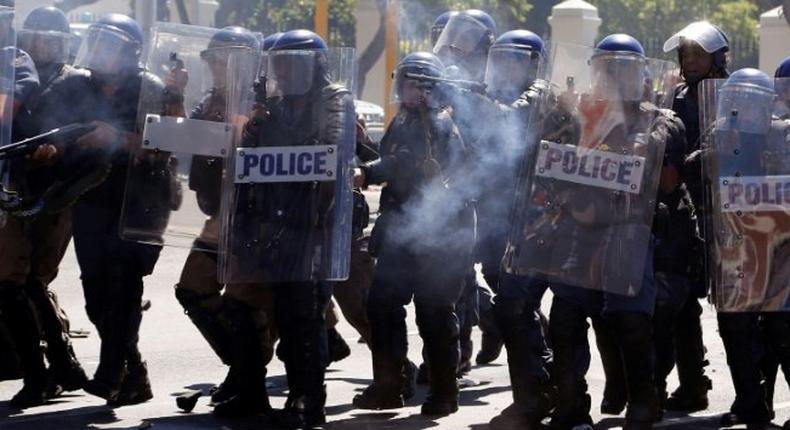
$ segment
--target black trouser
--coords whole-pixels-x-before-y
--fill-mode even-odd
[[[294,282],[273,284],[275,317],[280,339],[280,343],[277,350],[278,356],[285,364],[289,388],[288,399],[292,403],[300,399],[307,410],[323,409],[325,400],[324,387],[325,370],[329,363],[329,356],[326,333],[325,314],[332,292],[332,284],[325,282]]]
[[[679,359],[676,350],[675,341],[687,327],[683,326],[678,322],[680,314],[687,305],[688,300],[697,300],[690,295],[690,284],[687,277],[674,274],[660,272],[655,275],[657,289],[656,304],[653,322],[656,357],[656,382],[658,393],[662,398],[666,396],[666,379]]]
[[[162,248],[154,246],[123,241],[118,237],[120,209],[78,202],[73,211],[73,229],[75,249],[81,272],[87,315],[98,331],[101,339],[100,359],[95,378],[109,385],[121,384],[127,359],[136,361],[140,355],[137,347],[142,316],[141,302],[143,293],[143,277],[151,273]]]
[[[502,283],[493,304],[492,313],[496,319],[497,327],[502,336],[507,353],[508,366],[513,394],[514,403],[524,412],[539,420],[542,416],[532,414],[543,414],[547,409],[545,391],[550,379],[552,358],[552,351],[548,348],[539,313],[541,299],[547,288],[546,284],[529,278],[503,274],[500,278]]]
[[[590,364],[590,350],[587,335],[588,325],[587,318],[592,318],[598,328],[607,353],[612,353],[612,357],[605,357],[602,351],[602,359],[617,367],[616,374],[625,381],[628,404],[626,416],[627,421],[649,423],[655,418],[654,362],[651,315],[633,310],[611,309],[603,313],[594,306],[583,306],[559,295],[555,295],[552,305],[549,329],[554,355],[553,376],[558,389],[557,407],[552,423],[559,427],[590,423],[590,401],[585,376]],[[580,297],[592,296],[590,291],[576,290]]]
[[[705,378],[704,371],[707,362],[705,358],[706,351],[703,341],[702,327],[700,318],[702,313],[702,308],[697,297],[691,294],[684,304],[676,318],[676,326],[684,328],[676,331],[674,340],[676,353],[676,361],[679,383],[681,387],[688,387],[691,391],[694,387],[707,386],[708,382]]]
[[[394,239],[382,242],[368,299],[368,316],[371,326],[371,348],[373,361],[374,383],[383,389],[399,394],[404,383],[402,370],[408,350],[405,306],[414,299],[417,325],[424,344],[424,354],[429,370],[430,389],[433,396],[457,397],[456,372],[460,358],[459,343],[459,323],[456,308],[471,263],[472,231],[473,214],[470,209],[462,214],[454,235],[445,245],[433,246],[447,238],[437,237],[434,241],[426,240],[429,245],[406,244],[398,240],[398,229],[393,227],[383,235]]]
[[[724,345],[727,357],[727,362],[735,390],[736,397],[731,407],[731,412],[739,416],[743,422],[752,423],[764,423],[770,420],[766,397],[762,367],[766,349],[765,341],[760,325],[760,313],[750,312],[722,313],[717,314],[720,335]]]

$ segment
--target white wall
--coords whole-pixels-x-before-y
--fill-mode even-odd
[[[763,13],[760,18],[760,22],[758,30],[760,47],[759,56],[759,68],[766,73],[772,76],[779,62],[790,55],[790,27],[785,19],[780,14],[781,6]]]

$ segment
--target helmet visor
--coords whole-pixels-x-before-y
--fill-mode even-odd
[[[474,53],[482,41],[491,37],[488,30],[484,25],[473,18],[462,15],[452,16],[442,31],[432,51],[443,59],[449,54],[464,56]]]
[[[309,92],[314,81],[316,64],[317,52],[313,50],[283,50],[281,51],[269,51],[266,56],[267,63],[266,70],[268,75],[267,88],[269,95],[276,96],[302,95]]]
[[[541,55],[537,51],[509,46],[503,47],[494,47],[490,50],[487,62],[485,80],[488,90],[496,97],[500,96],[517,97],[536,79],[541,62]],[[510,102],[514,100],[500,100],[504,102]]]
[[[775,97],[772,91],[762,86],[746,83],[739,83],[723,86],[720,91],[717,112],[716,129],[756,134],[766,134],[770,126]]]
[[[97,73],[106,74],[117,73],[137,62],[136,51],[139,47],[136,41],[121,31],[109,26],[94,25],[90,28],[75,60],[75,66],[88,69]]]
[[[18,34],[17,41],[19,48],[28,53],[37,65],[40,66],[47,64],[61,64],[67,62],[68,58],[71,40],[71,35],[63,32],[26,30],[21,30]]]
[[[646,89],[645,83],[648,72],[645,57],[635,54],[620,52],[598,51],[592,56],[591,63],[592,93],[594,97],[603,100],[612,100],[635,101],[643,99]]]

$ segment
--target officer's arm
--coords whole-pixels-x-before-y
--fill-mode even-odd
[[[684,158],[687,148],[685,134],[685,127],[681,120],[673,113],[669,113],[669,111],[661,111],[666,113],[666,117],[659,117],[651,131],[651,136],[665,139],[665,148],[659,186],[662,193],[671,193],[680,185],[682,169],[685,161]]]
[[[14,99],[12,115],[16,115],[23,106],[29,109],[32,109],[33,99],[39,87],[39,77],[33,61],[24,51],[17,50],[14,54],[16,59],[14,63],[15,71],[15,76],[13,89]],[[6,103],[2,103],[3,109]]]

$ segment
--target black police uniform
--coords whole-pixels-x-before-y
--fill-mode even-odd
[[[278,231],[271,243],[276,249],[268,250],[259,257],[270,259],[264,266],[269,272],[264,275],[271,279],[303,278],[312,272],[311,253],[303,251],[318,246],[329,252],[330,248],[325,241],[332,236],[327,228],[312,218],[316,216],[322,219],[330,215],[334,201],[334,182],[315,183],[314,182],[239,185],[239,205],[234,221],[234,230],[245,229],[251,232]],[[315,425],[324,421],[324,407],[326,396],[324,381],[325,370],[329,363],[325,317],[325,312],[332,293],[332,283],[325,281],[311,281],[289,282],[267,282],[273,293],[275,320],[280,339],[276,354],[285,364],[289,388],[289,392],[284,411],[278,418],[283,422]],[[251,120],[245,129],[241,147],[286,146],[310,145],[335,136],[336,130],[353,130],[354,113],[351,95],[343,86],[329,84],[327,77],[321,76],[314,79],[310,92],[306,94],[304,108],[297,111],[290,96],[268,98],[267,103],[270,115],[262,121]],[[331,257],[322,255],[322,261],[330,261]],[[257,267],[259,263],[247,261]]]
[[[603,344],[599,341],[602,358],[610,366],[609,373],[621,373],[627,386],[628,404],[627,420],[636,423],[650,423],[657,415],[653,371],[654,355],[652,333],[652,317],[655,305],[655,286],[653,273],[652,244],[644,269],[644,280],[637,296],[631,297],[558,285],[551,285],[554,296],[551,310],[549,331],[554,354],[553,373],[558,388],[557,407],[553,413],[552,424],[560,428],[585,423],[591,424],[590,403],[585,376],[590,364],[590,351],[587,339],[587,318],[591,318],[596,329],[596,336],[603,336]],[[640,121],[650,124],[648,135],[657,142],[663,141],[665,145],[664,162],[678,162],[685,146],[685,138],[681,121],[669,111],[661,110],[649,103],[643,103],[637,107]]]
[[[471,259],[473,243],[473,209],[464,201],[450,201],[454,208],[442,214],[442,208],[430,206],[426,209],[440,212],[429,218],[446,216],[440,222],[424,223],[416,209],[427,195],[454,196],[451,190],[442,189],[425,191],[441,177],[450,180],[448,187],[453,187],[452,176],[461,174],[455,161],[465,157],[462,141],[452,121],[444,112],[425,112],[423,117],[417,111],[402,109],[390,125],[381,144],[381,159],[363,166],[366,184],[386,183],[380,199],[381,214],[375,223],[370,246],[378,259],[368,299],[368,317],[371,328],[371,345],[375,383],[368,389],[397,396],[405,382],[404,365],[407,354],[407,338],[404,306],[414,299],[419,332],[424,342],[424,354],[429,368],[430,394],[423,411],[428,414],[434,405],[447,402],[457,405],[458,390],[455,375],[459,359],[459,324],[455,309]],[[411,240],[405,238],[416,232],[423,237]]]
[[[105,181],[82,196],[73,208],[73,232],[76,255],[80,267],[88,317],[96,327],[102,340],[99,365],[93,380],[107,387],[115,387],[121,381],[134,385],[147,380],[147,372],[138,348],[138,334],[142,317],[141,301],[143,292],[143,277],[152,273],[162,247],[121,240],[118,234],[130,153],[124,141],[105,142],[111,170]],[[92,113],[95,120],[107,122],[121,132],[139,133],[138,114],[138,100],[142,81],[147,80],[146,88],[159,87],[164,91],[164,84],[151,74],[140,70],[131,73],[119,82],[114,94],[108,96],[102,92],[102,83],[94,76],[92,83],[95,99]],[[149,219],[156,223],[167,215],[171,199],[169,178],[158,173],[169,171],[161,159],[146,158],[137,160],[152,171],[150,189],[156,191],[144,197],[148,202],[139,202],[133,207],[150,209],[149,218],[139,215],[132,219]]]
[[[695,264],[689,275],[689,293],[675,317],[675,326],[682,328],[674,333],[675,357],[680,388],[672,396],[691,400],[703,398],[711,387],[711,380],[704,374],[708,362],[705,358],[706,349],[703,343],[701,320],[702,308],[698,299],[706,296],[707,290],[705,283],[704,248],[699,241],[694,241],[692,249],[696,252],[691,261]],[[688,149],[687,157],[700,149],[700,141],[699,110],[697,96],[697,85],[690,85],[683,83],[676,88],[672,109],[682,120],[686,128],[686,137]],[[681,172],[683,182],[685,183],[695,209],[699,235],[704,237],[705,215],[703,192],[702,166],[698,162],[685,165]]]

